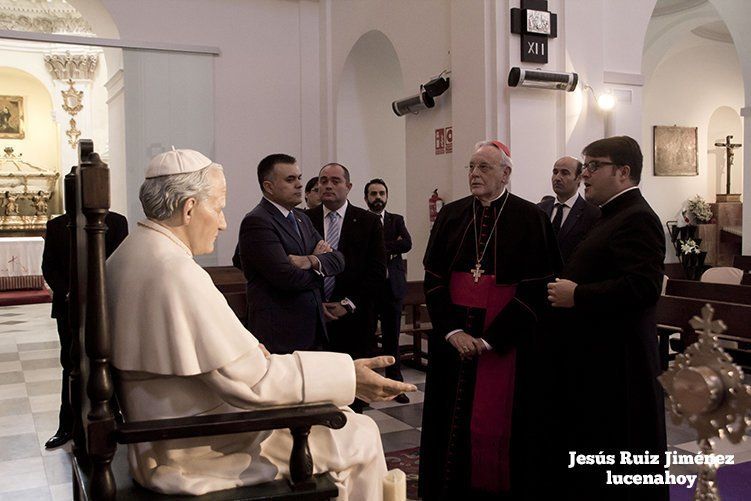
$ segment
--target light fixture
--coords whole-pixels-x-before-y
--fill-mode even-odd
[[[425,84],[421,84],[419,90],[418,94],[405,98],[393,101],[392,104],[392,109],[395,114],[400,117],[410,113],[416,114],[422,110],[435,107],[435,97],[439,96],[445,92],[450,86],[450,80],[448,76],[451,71],[445,70]]]
[[[519,87],[519,86],[539,88],[553,90],[562,90],[570,92],[575,91],[578,81],[578,74],[574,73],[559,72],[525,69],[517,67],[512,67],[509,73],[508,80],[509,87]]]
[[[612,91],[608,90],[607,92],[597,95],[595,93],[593,87],[589,85],[585,82],[582,82],[583,89],[586,91],[588,90],[592,95],[601,111],[608,112],[614,109],[616,102],[616,98]]]

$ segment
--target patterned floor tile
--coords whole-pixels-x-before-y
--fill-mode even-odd
[[[72,488],[71,483],[57,485],[50,486],[50,493],[51,491],[53,501],[73,501]]]
[[[16,352],[13,352],[9,353],[0,353],[0,362],[5,362],[16,361],[20,358],[18,353]]]
[[[13,398],[25,397],[28,395],[25,383],[17,383],[13,384],[0,385],[0,405],[2,405],[2,400]]]
[[[13,361],[0,362],[0,373],[11,372],[18,372],[23,370],[21,363],[18,359]]]
[[[421,404],[404,405],[396,407],[385,408],[381,411],[415,428],[421,426],[422,422],[422,417],[423,405]]]
[[[0,492],[7,494],[14,491],[26,491],[44,486],[48,493],[47,482],[43,464],[41,457],[36,457],[0,462],[0,476],[3,480],[0,484]],[[33,498],[23,497],[15,499],[35,499]]]
[[[48,411],[33,414],[33,419],[36,431],[40,433],[46,431],[53,433],[58,429],[59,423],[59,413],[58,409],[53,411]]]
[[[23,415],[7,416],[0,417],[0,436],[11,436],[28,433],[35,433],[36,431],[33,418],[31,414],[27,414]]]
[[[28,371],[32,370],[54,368],[58,370],[62,368],[60,364],[59,357],[54,358],[36,359],[20,361],[23,371]]]
[[[45,501],[54,500],[50,491],[46,486],[30,489],[26,489],[9,492],[0,492],[0,501]]]
[[[71,479],[72,464],[70,454],[66,454],[62,455],[50,456],[43,457],[43,461],[48,484],[50,486],[70,483]]]
[[[410,448],[419,446],[420,440],[420,432],[416,430],[405,430],[381,435],[384,451],[388,452]]]
[[[19,397],[21,398],[3,399],[0,403],[0,417],[7,416],[14,416],[32,413],[31,411],[28,398],[24,397]]]
[[[60,395],[61,391],[61,383],[58,379],[54,381],[48,381],[30,382],[26,383],[27,392],[29,396],[33,396],[46,395],[53,394]]]
[[[48,341],[46,342],[18,343],[18,352],[27,351],[39,350],[56,349],[60,349],[59,341]]]
[[[12,384],[22,382],[24,382],[24,374],[18,370],[14,372],[10,372],[0,373],[0,385]]]
[[[58,411],[61,404],[59,394],[49,394],[51,395],[32,396],[28,398],[29,405],[32,413],[38,413],[52,411]]]
[[[24,379],[28,383],[32,382],[51,381],[59,381],[61,377],[61,370],[56,368],[46,368],[48,369],[27,370],[23,372]]]
[[[0,462],[5,461],[41,456],[37,446],[37,437],[34,432],[10,436],[0,437]]]

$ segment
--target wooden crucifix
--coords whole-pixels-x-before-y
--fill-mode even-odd
[[[716,142],[714,146],[726,148],[726,191],[725,195],[717,194],[717,202],[723,202],[740,201],[740,194],[731,194],[731,169],[734,159],[734,149],[743,146],[739,143],[731,143],[732,135],[727,135],[725,141],[726,142]]]

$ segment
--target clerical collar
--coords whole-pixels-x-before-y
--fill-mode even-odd
[[[264,196],[263,198],[265,199],[277,208],[281,213],[284,218],[287,218],[288,214],[292,211],[271,200],[268,197]]]
[[[638,186],[633,186],[622,191],[613,196],[605,202],[599,206],[602,208],[607,204],[614,200],[618,197],[629,191],[635,190],[638,189]]]
[[[494,199],[490,201],[490,206],[491,206],[499,201],[505,195],[507,191],[505,187],[504,187],[503,191],[495,198]],[[482,208],[482,203],[476,196],[475,198],[479,203],[479,207]]]
[[[324,219],[332,212],[337,212],[342,219],[343,220],[345,216],[346,210],[349,204],[348,200],[345,200],[345,202],[340,208],[335,211],[332,211],[328,209],[324,204],[323,207],[323,213]]]
[[[578,197],[579,197],[579,193],[575,191],[575,194],[571,197],[562,203],[556,198],[554,203],[557,204],[561,204],[571,209],[576,202]]]

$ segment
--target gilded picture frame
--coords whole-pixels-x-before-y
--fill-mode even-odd
[[[655,176],[694,176],[698,175],[697,127],[661,126],[653,126],[654,151],[653,162]]]
[[[24,139],[25,135],[24,124],[24,98],[20,96],[12,96],[0,95],[0,139]]]

